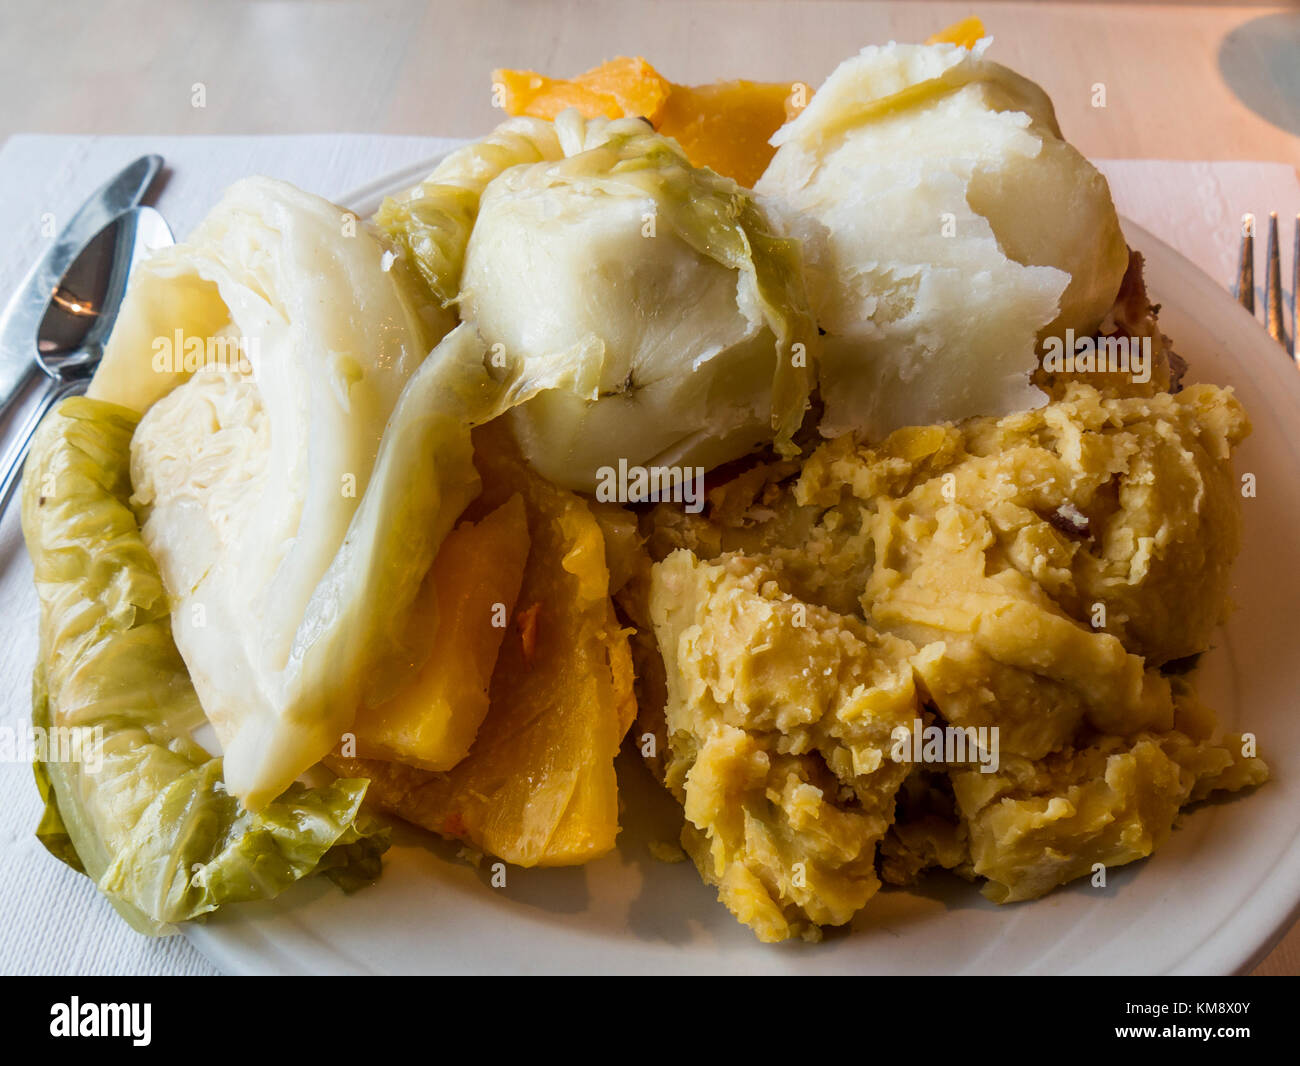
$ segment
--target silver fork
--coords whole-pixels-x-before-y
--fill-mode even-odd
[[[1269,333],[1294,360],[1296,356],[1295,334],[1297,330],[1297,292],[1300,288],[1300,215],[1297,215],[1293,246],[1292,270],[1291,309],[1292,336],[1288,339],[1284,320],[1278,220],[1277,212],[1271,212],[1269,218],[1265,294],[1265,324]],[[1240,304],[1251,313],[1255,313],[1254,261],[1254,243],[1255,215],[1247,212],[1242,218],[1239,263],[1234,295]]]

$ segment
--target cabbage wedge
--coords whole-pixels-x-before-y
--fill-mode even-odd
[[[199,700],[171,636],[167,594],[129,504],[129,445],[138,418],[133,411],[100,401],[76,397],[64,402],[44,421],[32,447],[23,483],[22,518],[40,600],[40,651],[34,683],[33,724],[52,736],[55,729],[84,736],[77,759],[37,761],[35,772],[47,808],[37,834],[56,856],[90,876],[126,920],[141,933],[160,934],[227,903],[271,897],[304,876],[323,870],[347,888],[377,875],[388,831],[359,810],[368,782],[342,778],[319,790],[295,785],[253,815],[224,788],[221,759],[211,757],[189,735],[204,720]]]
[[[454,333],[425,358],[452,315],[423,307],[387,243],[339,207],[282,183],[250,178],[233,186],[189,240],[148,261],[134,280],[91,393],[143,414],[131,443],[132,502],[172,604],[172,633],[224,752],[226,786],[251,811],[261,810],[337,743],[363,698],[382,698],[399,665],[412,665],[403,622],[440,542],[477,489],[469,427],[494,416],[507,391],[486,372],[481,343],[469,332]]]
[[[571,109],[552,122],[526,118],[509,119],[487,138],[450,154],[421,185],[382,204],[375,221],[425,281],[437,303],[457,306],[504,362],[525,364],[524,374],[553,376],[557,385],[512,413],[513,427],[530,462],[549,479],[568,488],[590,491],[620,459],[635,465],[713,467],[770,441],[787,452],[807,409],[817,336],[806,297],[798,245],[777,233],[753,195],[728,179],[689,163],[679,146],[638,119],[586,119]]]
[[[479,209],[480,198],[488,183],[512,166],[562,158],[563,152],[554,127],[551,122],[521,117],[502,122],[489,136],[450,153],[425,180],[399,196],[385,199],[375,217],[376,224],[415,270],[439,305],[448,308],[457,300],[466,247]]]
[[[573,489],[591,491],[620,460],[639,466],[712,468],[769,442],[788,453],[808,405],[817,336],[806,294],[799,245],[781,236],[750,192],[707,169],[692,166],[678,145],[637,119],[584,119],[568,110],[555,123],[564,158],[510,168],[485,187],[466,251],[459,302],[462,319],[474,322],[486,341],[530,365],[565,369],[565,387],[544,393],[511,414],[514,428],[528,460],[550,480]]]

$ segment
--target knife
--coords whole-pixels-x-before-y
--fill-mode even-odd
[[[0,415],[21,391],[29,376],[39,372],[36,361],[38,331],[50,299],[68,269],[90,240],[116,217],[139,204],[164,163],[160,155],[148,155],[135,160],[93,193],[67,224],[57,238],[33,266],[0,315]]]

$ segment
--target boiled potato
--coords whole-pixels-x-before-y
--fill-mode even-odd
[[[838,66],[797,118],[776,132],[777,152],[754,188],[805,242],[809,292],[824,340],[819,372],[825,437],[861,430],[877,440],[901,426],[929,424],[1040,407],[1045,396],[1031,384],[1039,343],[1046,337],[1090,336],[1114,302],[1128,263],[1128,252],[1106,181],[1061,135],[1051,102],[1039,86],[985,57],[987,41],[969,49],[955,44],[870,46]]]

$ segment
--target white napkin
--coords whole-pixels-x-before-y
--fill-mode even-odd
[[[152,151],[164,156],[170,174],[155,203],[182,239],[230,182],[254,172],[282,178],[335,200],[385,174],[441,153],[459,142],[438,138],[314,135],[295,137],[113,137],[17,136],[0,147],[0,230],[7,238],[0,261],[0,298],[6,298],[44,246],[51,214],[56,231],[93,189],[125,163]],[[29,764],[0,762],[0,929],[0,973],[203,975],[217,971],[180,936],[157,941],[135,933],[121,921],[88,881],[47,854],[32,834],[41,811]],[[1300,209],[1300,185],[1292,168],[1282,164],[1119,161],[1101,161],[1120,211],[1184,254],[1216,280],[1229,287],[1235,273],[1240,215],[1249,210],[1263,219],[1274,209],[1283,221],[1283,246],[1291,248],[1293,221]],[[15,505],[0,524],[0,727],[21,736],[28,720],[31,671],[35,656],[36,619],[30,605],[31,568],[21,541]]]

